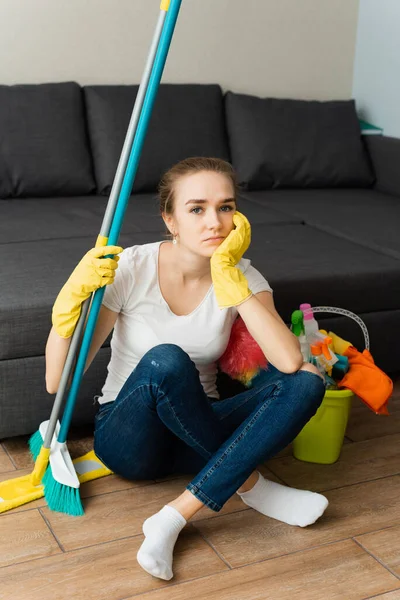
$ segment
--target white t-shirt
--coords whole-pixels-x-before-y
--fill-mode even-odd
[[[108,375],[98,400],[101,404],[114,400],[125,382],[145,353],[152,348],[163,343],[174,343],[187,352],[199,372],[200,381],[207,396],[220,398],[216,386],[217,362],[227,347],[233,323],[238,314],[236,307],[222,309],[218,307],[212,284],[203,300],[190,314],[179,316],[173,313],[161,293],[158,276],[158,263],[159,249],[162,241],[125,248],[121,253],[113,284],[106,287],[102,305],[119,314],[114,329],[111,341],[111,356],[108,366]],[[252,266],[250,260],[242,258],[236,266],[245,274],[251,291],[255,294],[262,291],[273,291],[266,279]]]

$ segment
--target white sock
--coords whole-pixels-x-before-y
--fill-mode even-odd
[[[313,523],[323,514],[329,503],[326,497],[320,494],[314,492],[288,487],[266,479],[259,472],[259,478],[254,487],[247,491],[242,493],[237,492],[238,494],[247,505],[267,516],[284,522],[291,525],[296,525],[301,527],[305,527]]]
[[[137,559],[141,567],[150,574],[161,579],[170,580],[173,576],[172,567],[173,555],[173,551],[175,544],[180,532],[187,523],[186,519],[172,506],[165,505],[161,510],[152,516],[145,520],[142,527],[145,538],[137,554]]]

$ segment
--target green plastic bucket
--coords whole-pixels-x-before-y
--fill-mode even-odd
[[[343,390],[326,390],[323,400],[316,413],[304,427],[295,439],[293,440],[292,447],[293,456],[302,461],[323,464],[331,464],[337,461],[340,455],[346,429],[351,410],[352,400],[354,393],[350,390],[345,389]]]

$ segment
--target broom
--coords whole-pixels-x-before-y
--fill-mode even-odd
[[[44,480],[44,492],[46,500],[50,509],[74,515],[84,514],[79,494],[79,481],[66,448],[66,440],[75,404],[103,297],[106,288],[99,288],[93,295],[91,306],[76,365],[62,421],[57,437],[56,446],[56,452],[50,454],[50,468],[47,468]],[[149,82],[132,147],[126,171],[115,212],[108,240],[108,245],[117,245],[121,227],[135,178],[144,141],[169,49],[182,0],[171,0],[171,7],[168,0],[162,1],[161,8],[165,18]],[[52,457],[55,465],[53,470]]]

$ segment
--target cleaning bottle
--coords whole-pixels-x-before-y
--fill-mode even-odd
[[[305,334],[307,341],[310,345],[314,343],[321,338],[321,334],[319,333],[319,329],[317,321],[314,317],[312,312],[309,312],[304,315],[304,311],[311,308],[311,304],[307,303],[303,303],[300,305],[300,309],[303,313],[303,319]]]
[[[301,310],[294,310],[291,316],[291,330],[299,339],[301,350],[302,355],[305,362],[310,362],[311,357],[310,352],[309,345],[306,338],[305,333],[303,319],[303,314]]]
[[[331,350],[332,342],[332,338],[329,336],[325,336],[322,342],[322,353],[326,361],[329,368],[326,369],[329,375],[332,376],[332,369],[333,365],[337,363],[338,359],[335,353]]]
[[[310,362],[317,367],[323,377],[325,378],[326,371],[325,368],[324,364],[322,360],[322,349],[320,344],[313,344],[310,346],[311,358]]]
[[[318,346],[320,349],[320,353],[318,357],[319,362],[323,365],[326,372],[331,378],[332,374],[332,367],[338,360],[334,353],[331,352],[328,346],[329,343],[331,343],[331,338],[325,337],[323,341],[316,342],[315,346]]]
[[[332,339],[330,335],[326,330],[320,329],[318,333],[322,335],[321,340],[327,337],[329,337]],[[332,342],[328,343],[328,348],[332,351],[330,352],[335,353],[335,347],[334,349],[333,339]]]

